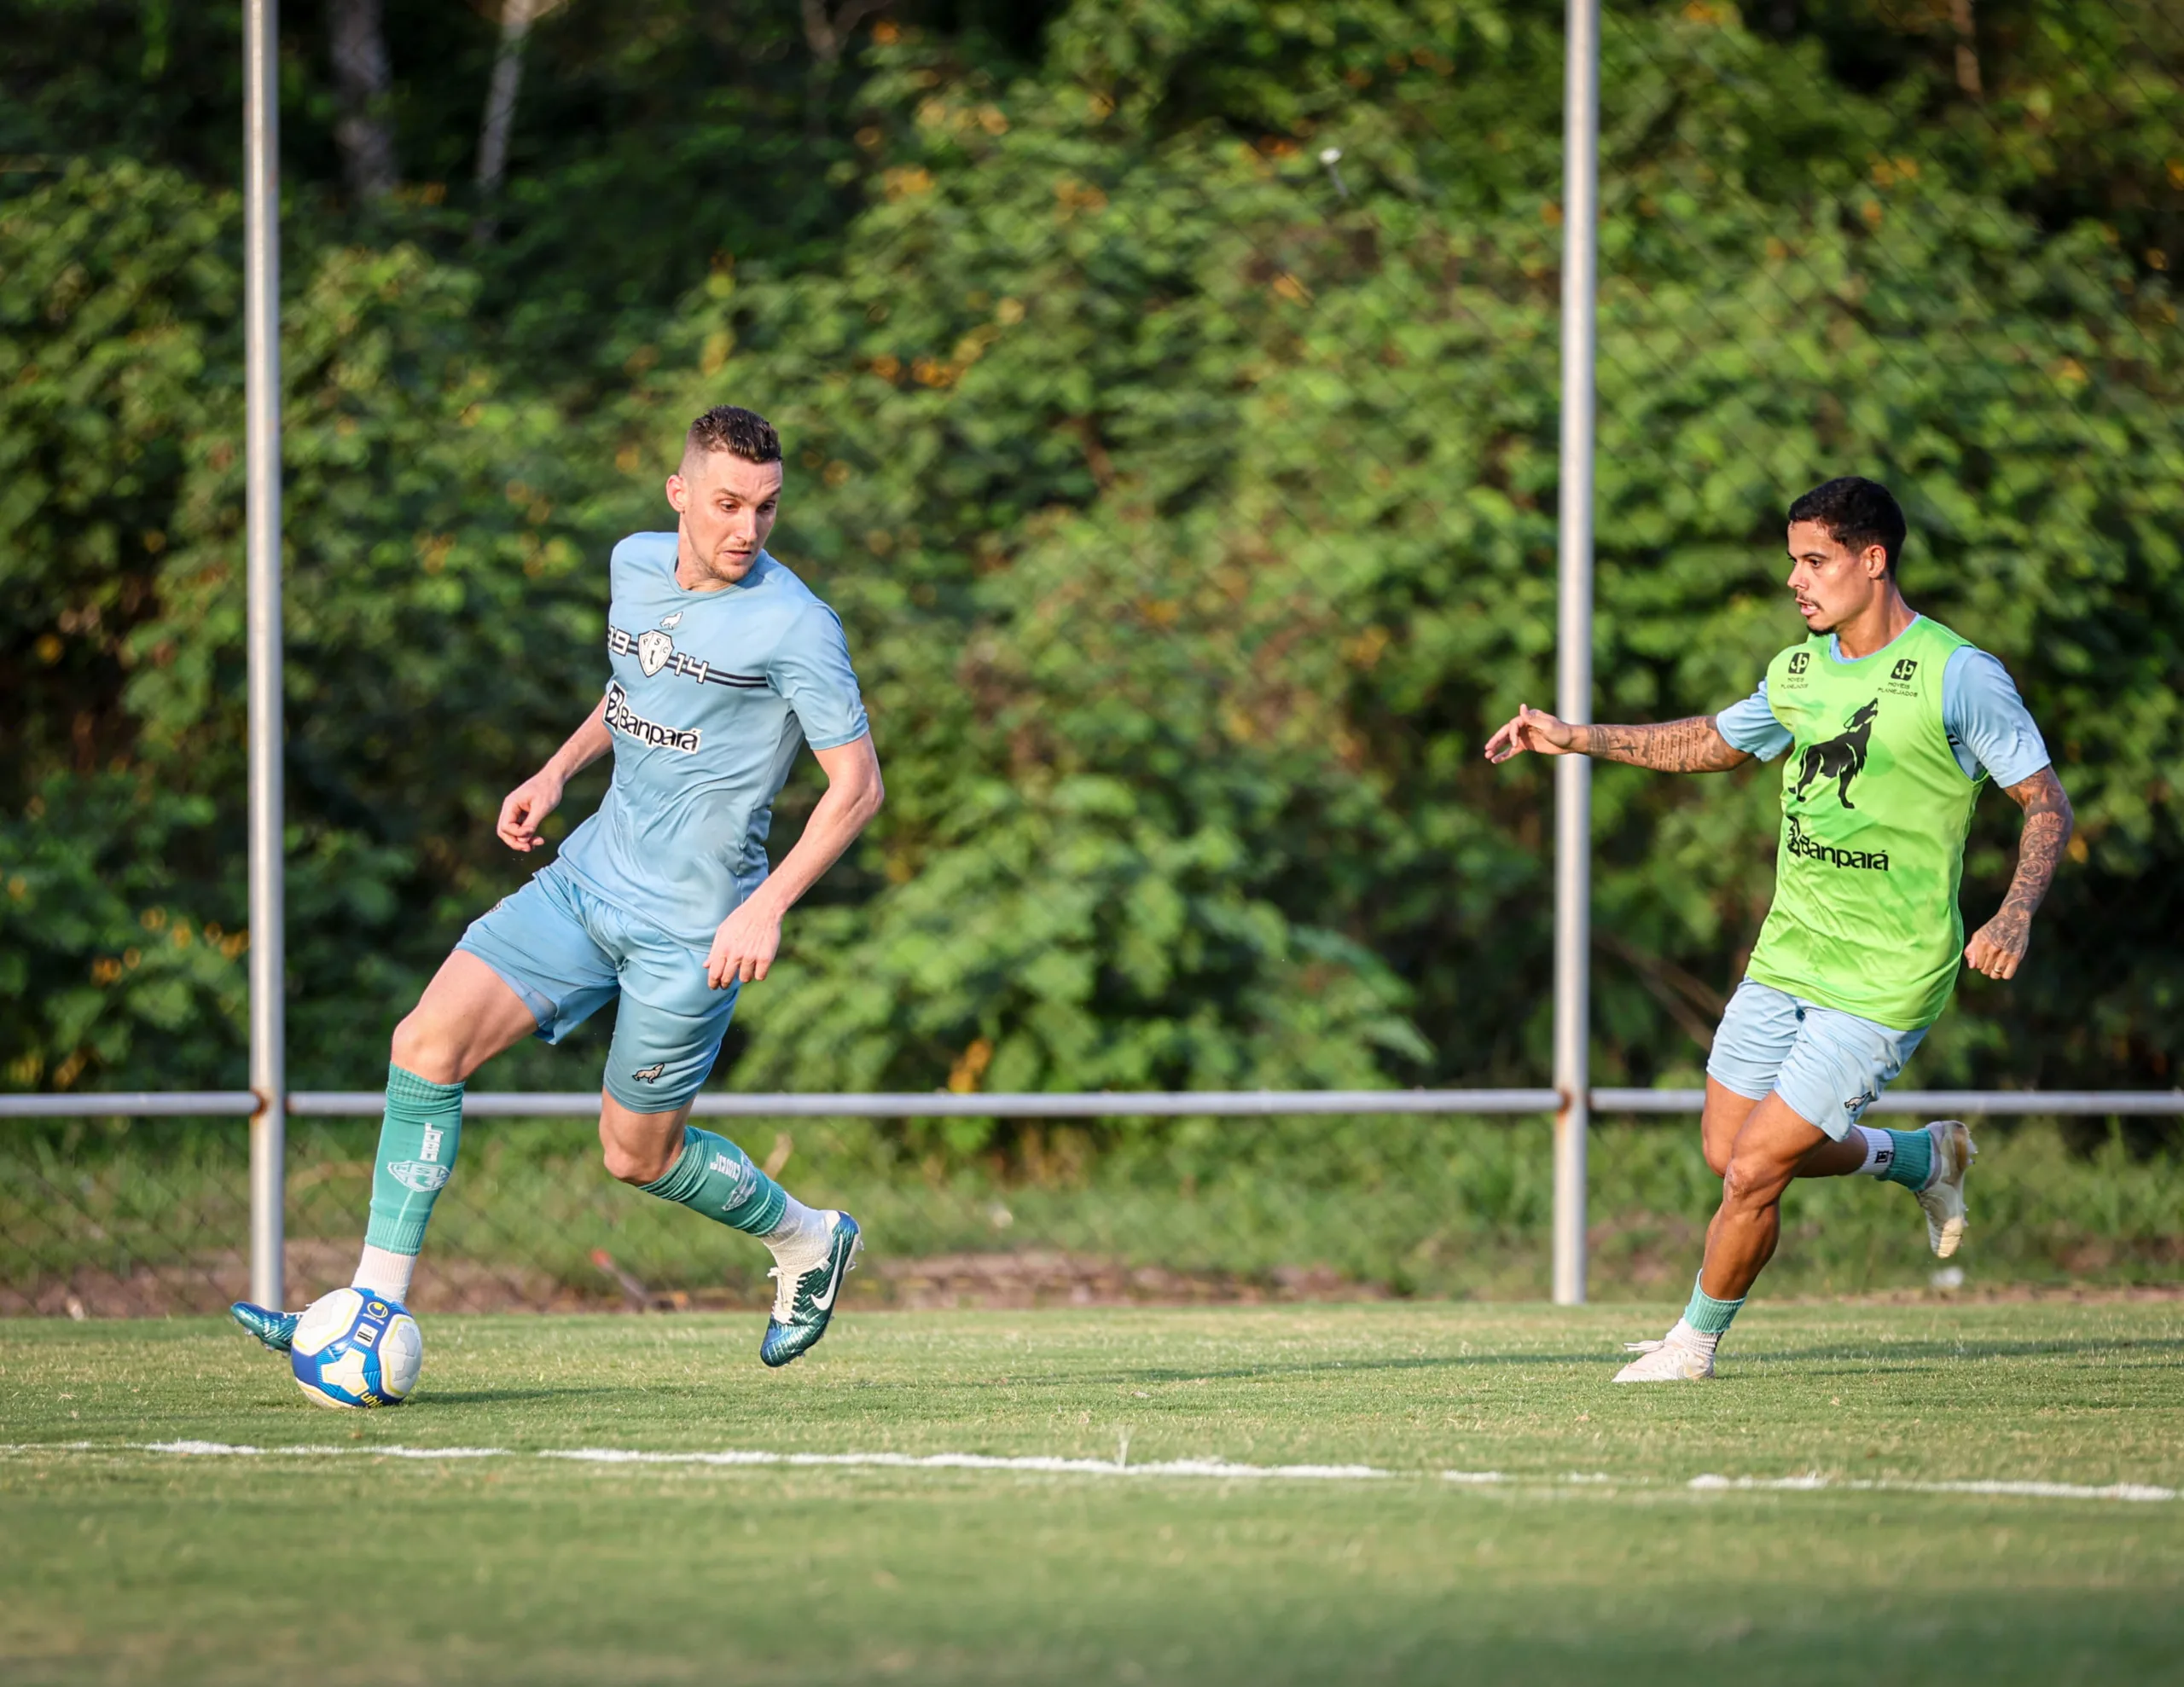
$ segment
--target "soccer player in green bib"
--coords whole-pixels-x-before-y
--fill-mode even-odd
[[[1716,1348],[1778,1244],[1780,1197],[1792,1178],[1867,1174],[1904,1185],[1918,1195],[1936,1255],[1954,1254],[1966,1228],[1963,1180],[1975,1148],[1963,1123],[1947,1120],[1902,1133],[1858,1122],[1949,1003],[1961,964],[1998,981],[2013,977],[2027,949],[2030,925],[2071,833],[2072,812],[2039,734],[2000,662],[1907,606],[1896,576],[1907,524],[1885,487],[1854,476],[1830,481],[1796,500],[1788,511],[1789,587],[1809,636],[1774,657],[1754,696],[1715,716],[1642,726],[1572,724],[1527,707],[1489,739],[1487,757],[1579,753],[1668,772],[1713,772],[1786,755],[1776,896],[1742,982],[1727,1007],[1709,1059],[1702,1135],[1709,1165],[1724,1179],[1701,1270],[1684,1315],[1662,1341],[1637,1343],[1618,1382],[1702,1380],[1713,1375]],[[1966,943],[1958,900],[1964,844],[1978,791],[1989,777],[2024,811],[2018,865],[2001,909]]]

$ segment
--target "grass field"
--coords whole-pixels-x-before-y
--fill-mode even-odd
[[[309,1408],[276,1362],[214,1321],[0,1325],[0,1679],[44,1682],[1419,1682],[1450,1680],[2120,1682],[2184,1679],[2184,1303],[1757,1305],[1736,1329],[1720,1380],[1704,1388],[1612,1388],[1617,1342],[1658,1333],[1673,1309],[1425,1305],[852,1315],[809,1360],[776,1375],[757,1365],[753,1317],[433,1319],[424,1386],[410,1406],[367,1417]],[[1083,1465],[967,1467],[907,1461],[959,1452]],[[258,1455],[151,1449],[178,1441],[263,1448]],[[487,1456],[392,1457],[392,1449],[500,1449]],[[784,1455],[768,1464],[695,1459],[735,1450]]]

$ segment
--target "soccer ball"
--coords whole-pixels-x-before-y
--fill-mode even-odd
[[[361,1409],[402,1403],[415,1387],[421,1365],[422,1336],[415,1319],[400,1304],[355,1288],[341,1288],[317,1300],[302,1313],[293,1335],[291,1354],[293,1374],[307,1400],[327,1407]]]

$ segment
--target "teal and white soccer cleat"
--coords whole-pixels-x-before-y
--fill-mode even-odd
[[[766,1365],[777,1368],[791,1362],[817,1343],[828,1327],[844,1279],[855,1265],[862,1246],[860,1229],[854,1219],[845,1212],[833,1212],[831,1232],[825,1254],[815,1266],[794,1273],[777,1266],[770,1274],[778,1280],[774,1307],[762,1342],[760,1356]]]
[[[1926,1215],[1930,1248],[1937,1257],[1948,1259],[1959,1249],[1968,1224],[1963,1186],[1965,1176],[1978,1151],[1966,1124],[1957,1120],[1929,1122],[1924,1128],[1932,1141],[1932,1173],[1927,1186],[1917,1192],[1917,1199]]]
[[[1714,1375],[1713,1355],[1671,1339],[1626,1344],[1626,1351],[1641,1355],[1625,1365],[1614,1378],[1616,1383],[1710,1380]]]
[[[230,1312],[235,1320],[270,1349],[283,1354],[290,1354],[300,1313],[279,1312],[242,1301],[231,1304]]]

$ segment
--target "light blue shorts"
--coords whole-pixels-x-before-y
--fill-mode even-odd
[[[607,1003],[620,999],[603,1081],[615,1101],[639,1113],[671,1112],[694,1099],[712,1068],[731,1019],[739,988],[712,989],[706,982],[705,954],[590,894],[555,862],[470,925],[456,946],[487,964],[531,1010],[540,1039],[554,1044]]]
[[[1794,1112],[1838,1141],[1901,1070],[1926,1035],[1925,1028],[1903,1031],[1812,1002],[1747,977],[1734,994],[1715,1036],[1707,1074],[1738,1094],[1757,1100],[1778,1093]]]

